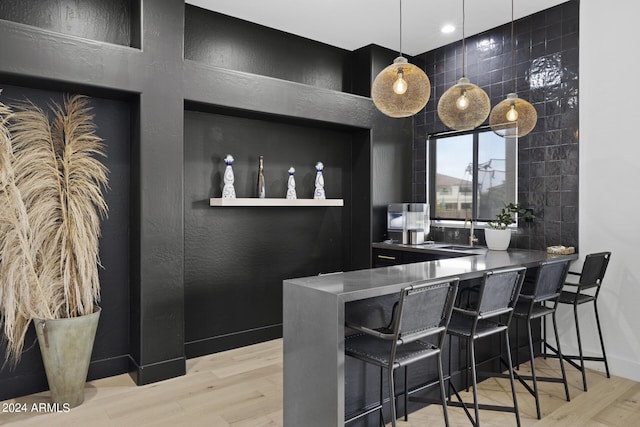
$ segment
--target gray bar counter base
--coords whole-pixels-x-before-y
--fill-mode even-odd
[[[284,427],[323,427],[344,425],[345,409],[345,398],[344,371],[345,365],[344,342],[345,305],[350,302],[397,293],[412,282],[458,276],[462,281],[481,277],[485,271],[514,266],[536,267],[543,261],[560,258],[575,260],[578,255],[552,255],[542,251],[511,249],[507,251],[492,251],[484,249],[476,249],[477,255],[354,271],[336,274],[283,280],[283,299]]]

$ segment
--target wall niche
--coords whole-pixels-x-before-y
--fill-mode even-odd
[[[282,283],[284,279],[352,269],[351,249],[354,244],[351,223],[353,175],[364,173],[354,165],[353,149],[366,143],[361,130],[305,124],[296,121],[262,115],[229,115],[227,111],[206,112],[187,110],[185,114],[184,156],[185,222],[185,348],[188,358],[281,336],[282,312]],[[312,199],[317,161],[323,161],[326,197],[344,199],[344,207],[209,207],[209,197],[221,197],[225,165],[223,159],[228,153],[234,156],[235,191],[238,197],[255,197],[259,155],[264,156],[267,198],[285,198],[289,167],[295,167],[297,198]]]
[[[131,128],[131,105],[128,101],[94,97],[90,97],[90,103],[96,126],[96,134],[104,140],[106,157],[101,160],[109,170],[109,188],[104,193],[109,212],[108,218],[103,219],[101,226],[100,255],[103,268],[99,269],[101,288],[101,300],[99,304],[102,308],[88,375],[89,380],[125,373],[129,370],[129,297],[130,245],[129,241],[130,225]],[[0,400],[48,389],[47,382],[33,325],[25,338],[25,351],[18,366],[13,371],[8,364],[0,372]],[[0,83],[0,101],[9,106],[29,100],[47,112],[51,100],[62,103],[66,93]],[[0,353],[4,354],[4,344],[0,344]]]
[[[277,78],[332,90],[350,92],[350,56],[351,52],[312,40],[266,27],[236,18],[185,4],[185,19],[184,54],[186,59],[227,69]]]
[[[134,47],[140,47],[140,0],[94,0],[72,1],[48,0],[3,0],[0,4],[0,19],[27,25],[54,32],[76,36],[96,41]]]

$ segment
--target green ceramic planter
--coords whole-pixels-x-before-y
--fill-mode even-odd
[[[92,314],[73,318],[51,319],[34,319],[34,323],[50,390],[52,402],[70,407],[79,406],[84,400],[84,390],[99,317],[101,309],[97,307]]]

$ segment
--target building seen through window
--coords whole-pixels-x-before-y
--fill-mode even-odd
[[[488,128],[466,132],[446,133],[430,135],[428,141],[427,193],[433,219],[448,220],[463,220],[472,218],[481,221],[491,220],[506,203],[517,202],[517,139],[498,136]]]

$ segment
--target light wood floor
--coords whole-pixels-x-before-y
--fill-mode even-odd
[[[0,425],[23,426],[71,426],[78,425],[127,427],[132,426],[212,426],[257,427],[282,425],[282,340],[276,340],[243,348],[189,360],[186,376],[140,387],[135,386],[127,374],[95,381],[86,384],[85,403],[67,413],[0,413]],[[518,398],[523,426],[614,426],[627,427],[640,425],[640,383],[617,377],[607,379],[604,374],[593,371],[588,373],[589,393],[582,392],[579,372],[567,366],[570,384],[571,402],[565,402],[562,384],[544,383],[540,385],[543,420],[536,420],[533,399],[522,386],[518,385]],[[484,403],[510,403],[509,381],[488,379],[480,384],[480,401]],[[441,406],[432,405],[411,415],[408,423],[399,422],[399,426],[411,427],[443,425]],[[488,411],[481,411],[482,426],[515,426],[514,414]],[[48,403],[48,391],[0,403],[0,411],[7,408],[9,402],[25,404],[29,411],[33,404]],[[537,359],[539,375],[555,376],[559,371],[557,359]],[[449,408],[451,426],[470,426],[469,422],[460,408]],[[521,365],[521,372],[526,373],[527,369]]]

